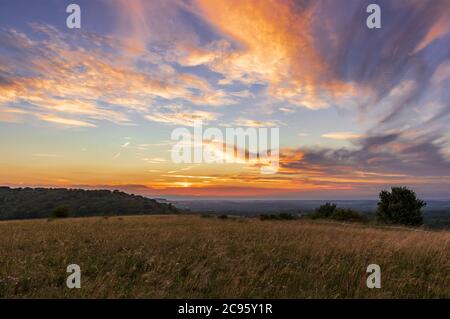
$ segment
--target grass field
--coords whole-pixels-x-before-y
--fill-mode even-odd
[[[0,223],[0,297],[77,298],[296,298],[450,298],[450,232],[436,232],[402,229],[375,228],[371,226],[351,225],[313,221],[260,221],[256,219],[219,219],[181,216],[159,216],[92,218],[53,220],[6,221]],[[370,289],[366,287],[366,267],[371,263],[380,264],[382,273],[382,289]],[[82,274],[81,289],[67,289],[66,284],[66,266],[72,263],[80,265]]]

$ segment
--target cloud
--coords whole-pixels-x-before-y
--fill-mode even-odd
[[[195,27],[186,23],[185,16],[182,14],[192,10],[188,1],[172,0],[158,1],[136,0],[131,1],[125,0],[119,0],[117,1],[108,1],[108,5],[112,7],[119,18],[116,27],[115,34],[125,41],[129,43],[129,47],[134,49],[135,53],[141,53],[146,51],[151,44],[158,43],[174,43],[190,45],[198,43],[200,40],[195,31]]]
[[[213,62],[217,57],[215,50],[199,48],[194,46],[184,46],[180,49],[185,53],[177,60],[181,65],[191,67],[203,65],[207,65]]]
[[[19,122],[22,116],[26,114],[26,112],[20,109],[7,107],[2,107],[0,110],[0,121],[7,122]]]
[[[0,74],[0,105],[20,109],[25,113],[42,120],[56,122],[73,126],[96,126],[90,122],[107,121],[127,125],[132,124],[131,116],[141,116],[147,114],[161,100],[181,100],[194,105],[220,106],[234,103],[233,98],[223,91],[215,89],[206,81],[197,75],[177,72],[167,64],[161,63],[156,66],[145,58],[152,57],[157,53],[151,52],[143,52],[139,55],[129,55],[126,48],[128,44],[109,37],[104,37],[82,32],[65,36],[53,26],[33,24],[34,33],[33,38],[13,29],[6,29],[0,37],[3,45],[8,49],[21,50],[19,55],[1,55],[7,61]],[[165,67],[172,71],[160,72]]]
[[[201,122],[205,124],[209,122],[214,121],[218,118],[219,114],[211,112],[197,110],[193,110],[188,108],[176,105],[171,106],[162,107],[152,113],[145,116],[146,119],[151,121],[175,125],[192,126],[196,123]]]
[[[432,80],[433,84],[437,84],[438,85],[443,82],[450,79],[450,58],[449,60],[442,62],[436,69],[432,77]]]
[[[266,127],[264,128],[272,127],[279,127],[281,124],[277,121],[264,121],[249,119],[243,118],[239,118],[234,121],[234,125],[239,127],[240,126],[258,128]]]
[[[209,52],[193,50],[187,59],[199,60],[208,65],[211,69],[224,75],[225,79],[222,83],[229,83],[236,81],[247,83],[264,83],[268,84],[271,96],[282,100],[287,100],[291,104],[303,106],[312,109],[326,108],[330,105],[328,100],[338,96],[347,95],[352,95],[354,91],[354,83],[343,81],[334,77],[332,73],[328,72],[329,67],[321,56],[321,52],[317,51],[313,31],[313,22],[318,3],[311,1],[301,1],[297,2],[289,1],[257,1],[253,0],[235,1],[220,0],[216,1],[199,0],[195,2],[204,18],[219,31],[231,38],[234,43],[223,41],[209,48]]]
[[[123,148],[126,148],[132,143],[128,142],[126,142],[119,147]]]
[[[329,133],[323,134],[321,136],[325,138],[340,140],[345,140],[358,139],[364,136],[365,135],[349,132],[333,132]]]
[[[71,119],[53,116],[54,115],[42,115],[41,114],[40,119],[45,121],[62,125],[72,126],[85,127],[95,127],[95,125],[94,124],[78,120]]]
[[[442,15],[432,26],[428,31],[424,38],[422,40],[417,46],[413,52],[416,53],[422,50],[434,41],[445,36],[450,33],[450,19],[448,18],[450,13],[450,6],[444,7],[445,11],[441,13]]]
[[[367,137],[357,140],[352,148],[330,149],[305,148],[296,150],[286,149],[281,151],[280,165],[282,174],[297,175],[307,179],[313,178],[318,181],[332,180],[336,182],[343,182],[350,181],[369,184],[374,183],[382,184],[395,183],[434,184],[438,185],[442,180],[442,174],[450,171],[450,161],[443,156],[435,140],[430,140],[426,135],[413,138],[404,133],[397,134],[393,133],[377,136]]]

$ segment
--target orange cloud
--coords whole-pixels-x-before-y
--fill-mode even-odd
[[[83,121],[71,119],[64,118],[50,115],[44,115],[40,116],[40,118],[45,121],[63,125],[71,126],[90,127],[95,127],[95,125],[94,124]]]
[[[222,83],[228,83],[232,80],[256,83],[260,82],[269,83],[270,93],[274,96],[311,109],[323,108],[329,105],[327,99],[344,94],[354,95],[354,84],[340,82],[334,79],[327,66],[316,49],[312,32],[313,27],[312,22],[315,9],[315,5],[299,7],[293,1],[221,0],[215,1],[197,0],[196,4],[207,21],[221,32],[236,41],[238,47],[234,50],[223,44],[217,50],[214,60],[210,54],[193,51],[191,56],[186,60],[207,61],[213,70],[222,73],[228,80]]]
[[[339,140],[345,140],[358,139],[364,137],[364,135],[351,132],[330,132],[332,133],[328,133],[321,135],[321,136],[325,138]]]
[[[428,31],[424,38],[422,40],[417,46],[414,51],[414,53],[416,53],[420,51],[426,47],[432,42],[444,36],[450,32],[450,21],[449,17],[450,11],[450,5],[447,10],[447,14],[445,14],[438,20],[433,25]]]
[[[21,48],[23,54],[28,56],[29,60],[22,66],[30,75],[24,76],[13,66],[18,63],[12,60],[4,66],[4,73],[10,77],[0,83],[0,105],[20,112],[16,105],[31,104],[32,108],[22,108],[20,111],[43,120],[71,126],[95,126],[86,124],[91,121],[105,120],[120,124],[131,124],[130,114],[136,112],[157,120],[155,115],[150,114],[153,107],[153,101],[158,98],[170,100],[181,99],[196,105],[220,106],[234,103],[234,99],[223,91],[212,88],[207,81],[195,75],[179,73],[164,63],[158,64],[159,70],[140,70],[135,65],[136,59],[145,59],[152,54],[144,54],[137,57],[122,54],[120,49],[123,43],[107,38],[100,38],[87,34],[80,35],[88,38],[99,47],[87,48],[81,46],[69,49],[70,40],[79,40],[78,35],[73,39],[65,39],[59,31],[50,26],[34,25],[35,30],[48,39],[36,40],[14,30],[8,30],[12,45]],[[2,112],[0,120],[12,121],[19,117],[11,112]],[[105,52],[100,47],[114,45],[119,48],[116,52]],[[210,113],[198,111],[194,118],[199,114],[209,119],[213,118]]]

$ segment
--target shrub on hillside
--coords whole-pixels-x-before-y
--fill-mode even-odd
[[[70,208],[67,206],[59,206],[54,209],[52,213],[52,217],[57,218],[64,218],[69,217],[70,212]]]
[[[314,211],[314,213],[310,216],[314,219],[321,218],[330,218],[331,216],[335,211],[337,207],[337,205],[335,204],[327,203],[323,205],[322,205]]]
[[[391,192],[384,190],[379,194],[380,200],[378,204],[377,214],[378,220],[384,223],[395,224],[401,224],[411,226],[418,226],[423,224],[422,208],[427,204],[423,201],[418,199],[415,192],[405,187],[392,187]]]
[[[349,208],[336,208],[332,215],[329,217],[332,219],[340,221],[365,221],[366,219],[367,218],[357,211]]]
[[[316,219],[331,219],[341,221],[365,221],[366,217],[357,211],[349,208],[338,208],[336,204],[327,203],[322,205],[315,210],[312,214],[308,215],[309,218]]]

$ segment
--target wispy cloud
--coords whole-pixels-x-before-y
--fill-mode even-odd
[[[325,138],[339,140],[348,140],[361,138],[365,135],[349,132],[329,132],[331,133],[322,134],[321,136]]]
[[[95,127],[95,125],[91,123],[83,121],[72,119],[64,118],[56,116],[50,115],[40,115],[39,117],[40,119],[45,121],[62,125],[72,126],[85,127]]]
[[[41,36],[33,38],[13,29],[4,30],[1,40],[3,45],[10,49],[20,49],[21,53],[20,57],[6,56],[7,62],[0,86],[0,104],[9,106],[10,110],[20,111],[43,120],[71,126],[95,126],[92,122],[105,120],[120,124],[127,124],[131,123],[130,114],[145,115],[151,110],[155,100],[159,98],[170,100],[180,99],[196,105],[225,105],[233,103],[233,99],[223,91],[212,88],[209,83],[196,75],[176,72],[171,73],[158,72],[163,65],[156,67],[145,60],[147,53],[125,59],[121,50],[127,44],[108,38],[101,38],[88,33],[66,36],[53,27],[46,25],[33,25],[34,31]],[[137,63],[148,63],[146,71],[136,67]],[[84,38],[91,41],[84,45],[80,43]],[[206,112],[197,111],[208,117]],[[22,65],[13,69],[12,65]],[[26,109],[23,105],[30,105]],[[71,45],[78,42],[76,46]]]
[[[196,123],[201,122],[205,124],[209,122],[214,121],[218,118],[219,114],[212,112],[202,111],[189,109],[181,106],[174,105],[160,108],[151,114],[146,115],[145,118],[148,120],[163,123],[174,125],[192,126]]]
[[[234,121],[234,125],[237,126],[252,127],[256,128],[263,127],[267,128],[270,127],[278,127],[282,124],[281,123],[277,121],[264,121],[249,119],[243,118],[239,118]]]
[[[120,146],[120,147],[125,148],[126,148],[132,143],[130,142],[125,142],[125,143]]]

